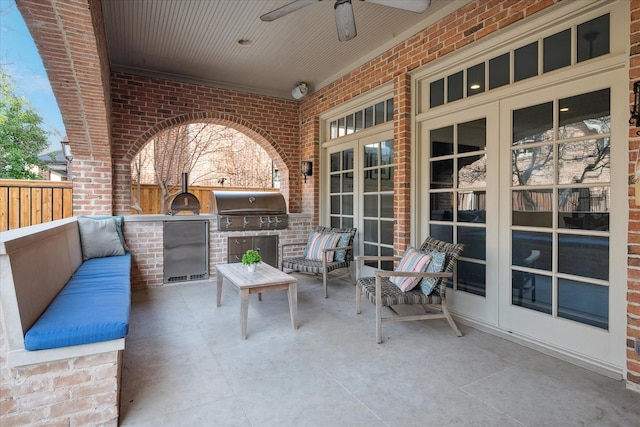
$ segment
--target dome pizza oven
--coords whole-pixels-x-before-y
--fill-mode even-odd
[[[198,215],[200,211],[200,205],[199,201],[196,196],[188,192],[188,173],[184,172],[182,175],[182,192],[177,195],[172,201],[170,205],[169,212],[170,215],[174,215],[179,212],[183,212],[186,211],[191,212],[196,215]]]

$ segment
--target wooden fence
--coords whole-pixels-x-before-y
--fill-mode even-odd
[[[4,231],[73,216],[73,209],[72,198],[73,194],[72,183],[67,181],[58,181],[0,180],[0,231]],[[200,214],[207,214],[210,210],[210,199],[211,191],[280,191],[276,189],[257,189],[226,187],[192,186],[187,190],[198,198],[200,203]],[[161,193],[158,185],[141,185],[140,204],[144,214],[158,214],[160,210],[160,201]],[[132,215],[137,211],[131,210]],[[132,191],[138,191],[134,187]]]
[[[212,191],[271,191],[278,192],[279,189],[245,188],[233,187],[202,186],[188,186],[188,192],[194,195],[200,201],[200,214],[209,214],[211,205],[210,196]],[[159,187],[154,184],[142,184],[140,190],[140,205],[143,214],[156,214],[160,213],[160,206],[161,192]],[[137,191],[134,185],[133,191],[135,195]],[[132,215],[138,212],[131,210]]]
[[[0,180],[0,231],[4,231],[73,216],[72,199],[72,183],[67,181],[15,180]]]

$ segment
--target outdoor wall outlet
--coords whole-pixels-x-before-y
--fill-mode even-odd
[[[639,355],[640,355],[640,339],[636,339],[635,342],[635,353]]]

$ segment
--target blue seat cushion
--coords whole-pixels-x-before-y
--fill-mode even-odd
[[[111,340],[125,337],[128,331],[130,308],[130,282],[131,254],[127,253],[124,255],[89,259],[81,264],[69,281],[25,335],[25,349],[30,350],[42,350]]]

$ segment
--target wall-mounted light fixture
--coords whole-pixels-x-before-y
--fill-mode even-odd
[[[67,179],[68,181],[72,181],[72,165],[73,155],[70,148],[70,144],[68,140],[67,141],[65,137],[65,140],[61,141],[62,153],[65,158],[67,161]]]
[[[296,85],[292,91],[292,95],[294,99],[298,100],[304,97],[308,92],[308,86],[306,83],[302,82]]]
[[[301,164],[301,169],[302,175],[304,176],[304,180],[305,184],[307,182],[307,178],[308,176],[312,176],[312,161],[306,160],[308,161],[302,161]]]
[[[633,86],[634,96],[634,103],[633,108],[631,111],[631,117],[629,123],[636,127],[640,127],[640,81],[636,81]],[[636,134],[640,135],[640,131],[637,131]]]

